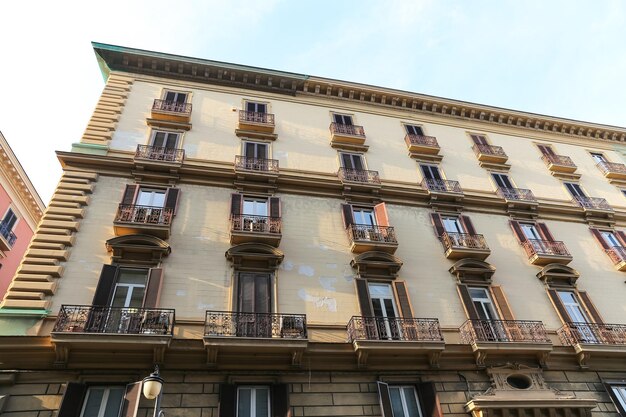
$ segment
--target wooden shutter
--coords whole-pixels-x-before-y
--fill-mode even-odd
[[[342,204],[342,214],[344,223],[344,227],[347,228],[352,225],[354,224],[353,210],[352,205],[348,204]]]
[[[614,387],[612,384],[608,383],[604,383],[605,390],[606,390],[614,405],[617,411],[620,416],[626,416],[626,409],[625,407],[618,397],[613,388]],[[623,386],[623,384],[614,384],[616,385]]]
[[[99,280],[92,301],[92,306],[106,306],[110,303],[110,298],[112,294],[119,268],[117,265],[103,265]]]
[[[544,223],[536,223],[536,225],[545,240],[552,242],[556,241],[555,240],[553,236],[550,232],[546,224]]]
[[[526,242],[527,239],[518,221],[511,220],[509,222],[514,234],[519,242],[522,243]]]
[[[374,317],[369,291],[368,284],[367,280],[358,278],[354,280],[356,281],[357,293],[361,310],[362,316],[367,317]]]
[[[272,400],[271,398],[272,405],[271,407],[272,417],[291,417],[291,410],[289,402],[289,384],[273,384],[272,387]]]
[[[86,395],[87,389],[86,384],[74,382],[68,382],[60,406],[57,417],[75,417],[80,416],[85,395]]]
[[[601,324],[604,322],[599,312],[596,308],[592,301],[587,292],[583,291],[578,291],[578,294],[587,311],[592,319],[593,319],[594,323]]]
[[[615,233],[618,238],[620,241],[622,246],[625,247],[626,247],[626,233],[625,233],[621,231],[616,231]]]
[[[377,381],[377,385],[379,396],[379,400],[382,417],[394,417],[394,415],[389,392],[388,384],[383,382]]]
[[[609,249],[610,247],[608,243],[607,243],[599,230],[594,228],[590,228],[590,230],[592,234],[600,244],[604,250]]]
[[[405,281],[394,281],[393,284],[397,297],[401,312],[402,318],[409,319],[414,317],[406,285]]]
[[[460,219],[463,224],[466,233],[470,235],[476,235],[476,231],[473,225],[469,216],[462,215],[461,217],[460,215]]]
[[[280,198],[278,197],[270,197],[269,200],[269,211],[270,217],[275,218],[281,218],[281,207]]]
[[[553,289],[547,290],[549,296],[563,323],[569,323],[573,321],[569,315],[559,296],[557,291]]]
[[[445,231],[445,230],[441,217],[438,213],[431,213],[431,221],[433,225],[435,233],[437,237],[441,237]]]
[[[135,200],[135,197],[139,186],[137,185],[126,185],[126,186],[122,199],[122,203],[120,204],[126,205],[130,205],[134,204]]]
[[[218,413],[218,417],[231,417],[236,416],[236,386],[233,384],[220,384],[219,392]]]
[[[499,309],[501,315],[501,319],[506,320],[516,320],[513,314],[507,299],[501,286],[491,286],[490,289]]]
[[[137,412],[139,403],[141,397],[142,383],[141,381],[133,383],[126,385],[125,395],[122,403],[120,417],[136,417]]]
[[[546,145],[537,145],[539,149],[543,155],[552,156],[556,155],[555,154],[555,153],[551,147],[552,146]]]
[[[460,283],[457,287],[460,296],[466,312],[468,318],[472,320],[478,320],[479,316],[477,311],[474,305],[469,292],[468,286]]]
[[[374,206],[374,211],[376,218],[377,223],[379,226],[383,226],[385,227],[389,226],[389,221],[385,203],[381,203]]]
[[[443,417],[443,413],[441,407],[437,391],[433,382],[423,382],[416,385],[420,402],[423,417]]]
[[[177,210],[180,192],[180,190],[181,189],[172,187],[167,189],[165,196],[165,208],[169,208],[173,209],[173,214],[176,214]]]
[[[243,197],[242,194],[236,193],[232,193],[231,196],[231,215],[236,216],[242,214]]]
[[[161,293],[163,272],[162,268],[152,268],[149,272],[143,303],[143,308],[155,308],[159,306],[159,302]]]

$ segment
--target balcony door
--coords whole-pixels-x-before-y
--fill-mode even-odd
[[[255,102],[248,101],[247,103],[246,101],[246,111],[249,112],[265,114],[267,113],[267,104],[263,103]]]
[[[534,250],[541,253],[549,253],[549,245],[545,242],[550,240],[543,236],[536,225],[532,223],[519,223],[522,232],[526,238],[530,245],[532,245]]]
[[[559,298],[565,309],[570,320],[575,328],[571,330],[576,332],[579,339],[584,343],[596,343],[597,339],[592,329],[586,324],[591,322],[576,295],[573,291],[557,291]]]
[[[580,198],[578,197],[586,198],[587,196],[580,185],[576,183],[570,183],[566,182],[564,183],[566,187],[566,188],[574,198]]]
[[[460,220],[458,217],[445,216],[441,216],[442,221],[445,231],[449,233],[460,234],[464,234],[465,232]]]
[[[179,137],[178,133],[162,131],[154,131],[152,139],[152,146],[156,148],[175,149],[177,148],[178,141]]]
[[[423,130],[421,126],[413,125],[405,125],[405,127],[407,134],[412,135],[421,136],[425,136]]]
[[[470,135],[473,141],[476,145],[489,145],[489,144],[486,137],[483,135],[479,135],[473,134],[471,135]]]
[[[491,173],[492,177],[496,184],[498,188],[508,189],[512,189],[515,188],[512,182],[508,176],[509,175],[497,173]]]
[[[244,156],[247,158],[264,160],[268,159],[268,152],[269,148],[267,143],[263,143],[246,141],[244,144]]]
[[[348,115],[340,114],[335,114],[337,113],[333,114],[333,118],[334,122],[340,125],[348,126],[352,126],[353,124],[352,116]]]
[[[272,337],[272,329],[271,304],[271,276],[267,273],[258,273],[240,272],[238,275],[238,286],[237,313],[233,322],[236,328],[236,335],[242,337]]]
[[[443,176],[442,176],[438,167],[433,165],[420,165],[422,172],[424,176],[427,180],[434,180],[439,181],[443,180]]]
[[[611,231],[600,231],[601,236],[610,247],[620,247],[622,246],[620,241],[616,235]]]
[[[141,324],[142,316],[138,311],[143,305],[148,277],[148,270],[136,268],[120,268],[118,273],[117,280],[113,288],[113,292],[110,302],[110,307],[106,321],[106,331],[116,333],[137,333]]]
[[[353,170],[361,171],[365,169],[365,162],[363,156],[359,154],[347,153],[340,153],[341,159],[342,167],[346,169]]]
[[[596,163],[596,164],[601,163],[606,163],[608,162],[606,158],[603,154],[599,153],[591,153],[592,158],[593,158]]]
[[[369,293],[372,304],[374,317],[376,318],[376,329],[380,339],[397,339],[401,338],[401,331],[398,320],[396,320],[398,316],[393,290],[390,284],[378,283],[368,283]]]
[[[263,198],[244,197],[242,211],[242,226],[244,231],[261,232],[267,231],[268,221],[268,203],[267,199]]]
[[[14,212],[10,207],[6,213],[0,224],[0,231],[3,235],[8,236],[13,229],[17,221],[17,217]]]
[[[495,305],[487,288],[479,287],[469,287],[468,290],[475,309],[481,322],[474,325],[474,329],[479,335],[479,340],[496,341],[500,340],[505,341],[509,340],[506,334],[505,328],[503,327],[496,309]]]
[[[173,103],[182,104],[186,103],[188,94],[186,93],[172,91],[168,91],[165,95],[165,101],[168,102]]]
[[[164,223],[163,214],[163,209],[166,198],[166,190],[160,190],[140,188],[135,202],[136,208],[133,221],[138,223],[159,224]]]
[[[376,217],[373,209],[353,207],[352,213],[354,221],[354,224],[359,225],[372,226],[376,226],[377,222],[376,221]]]

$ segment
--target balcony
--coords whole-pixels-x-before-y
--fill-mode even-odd
[[[365,366],[369,357],[374,355],[382,357],[396,356],[403,360],[413,359],[416,354],[426,355],[431,365],[436,365],[438,358],[445,346],[438,319],[422,318],[393,318],[353,316],[347,326],[348,340],[353,346],[358,356],[359,366]]]
[[[605,250],[607,254],[610,258],[614,264],[616,269],[620,271],[626,271],[626,248],[619,246],[621,247],[611,247]]]
[[[264,133],[273,133],[275,128],[275,118],[274,114],[245,111],[246,110],[239,110],[239,121],[238,128],[242,130]]]
[[[251,242],[262,243],[268,244],[275,247],[279,246],[282,237],[281,230],[282,222],[281,218],[241,214],[239,215],[231,215],[231,229],[230,242],[232,245]]]
[[[482,144],[474,144],[472,148],[474,151],[479,161],[483,162],[499,164],[505,164],[508,158],[502,147]]]
[[[626,356],[626,325],[622,324],[603,324],[576,322],[569,322],[556,331],[561,341],[564,345],[573,346],[578,356],[579,364],[584,368],[588,366],[589,358],[593,355],[613,357],[618,356],[622,357]]]
[[[174,101],[168,101],[160,99],[155,99],[152,107],[151,114],[152,120],[181,123],[190,123],[191,118],[192,104],[190,103],[181,103]]]
[[[147,234],[166,239],[169,238],[171,224],[174,212],[174,208],[119,204],[117,212],[114,221],[114,231],[116,236],[121,236],[131,234]]]
[[[577,205],[583,208],[585,212],[602,212],[604,213],[609,212],[613,212],[613,210],[606,200],[603,198],[586,197],[580,196],[576,196],[573,200]]]
[[[527,189],[509,188],[498,187],[496,192],[498,196],[499,196],[509,203],[522,203],[532,205],[538,205],[537,201],[532,191]]]
[[[462,196],[463,192],[458,181],[431,179],[424,178],[422,182],[421,186],[426,189],[432,194],[447,195],[445,194]]]
[[[331,145],[352,145],[363,146],[366,138],[364,130],[362,126],[340,124],[334,122],[330,124],[331,140]]]
[[[557,173],[565,173],[570,174],[574,173],[577,169],[577,167],[574,163],[570,157],[558,155],[543,155],[542,159],[547,166],[550,171]]]
[[[260,180],[273,182],[278,177],[279,171],[279,164],[278,160],[270,159],[255,158],[243,156],[235,156],[234,169],[239,180]]]
[[[11,249],[15,243],[17,239],[17,237],[14,232],[10,229],[6,223],[2,222],[0,225],[0,250],[7,251]]]
[[[445,231],[441,236],[446,258],[455,260],[465,258],[484,260],[489,256],[491,252],[485,240],[483,235],[477,234],[473,235],[462,233],[454,233]]]
[[[597,163],[597,167],[601,170],[605,178],[609,179],[626,180],[626,165],[617,163],[612,163],[604,161]]]
[[[262,353],[265,357],[274,355],[279,357],[288,356],[291,360],[293,365],[299,365],[302,353],[308,342],[306,314],[251,313],[216,311],[206,311],[204,334],[204,344],[207,350],[209,364],[216,364],[218,352],[224,349],[224,353],[231,354],[257,355]]]
[[[369,251],[380,251],[393,254],[397,250],[398,244],[396,238],[394,227],[382,226],[375,226],[359,224],[353,224],[347,227],[348,237],[351,243],[351,251],[354,253],[361,253]]]
[[[436,155],[440,152],[440,148],[437,141],[435,137],[430,136],[426,136],[411,134],[407,134],[405,137],[405,141],[407,145],[409,152],[417,154]]]
[[[135,160],[142,160],[157,163],[176,164],[180,165],[183,162],[185,154],[184,149],[174,148],[159,147],[144,145],[138,145],[135,155]]]
[[[528,239],[522,244],[531,264],[539,266],[544,266],[551,263],[556,263],[566,265],[570,263],[573,258],[562,241],[552,241]]]
[[[338,171],[338,176],[345,188],[352,189],[378,189],[381,187],[381,183],[378,171],[349,169],[341,167]]]

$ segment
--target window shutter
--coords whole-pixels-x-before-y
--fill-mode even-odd
[[[393,284],[395,288],[396,293],[401,312],[403,318],[408,319],[413,318],[413,312],[411,306],[407,288],[405,281],[394,281]]]
[[[608,249],[610,248],[608,244],[603,237],[598,229],[593,228],[589,228],[592,234],[600,244],[604,250]]]
[[[385,227],[389,226],[389,221],[385,203],[381,203],[374,206],[374,210],[376,217],[377,223],[379,226],[383,226]]]
[[[379,400],[382,416],[383,417],[394,417],[394,415],[389,392],[388,384],[383,382],[377,381],[377,385],[379,396]]]
[[[513,314],[507,299],[501,286],[490,286],[491,292],[496,302],[503,320],[516,320]]]
[[[544,145],[537,145],[539,149],[543,155],[551,156],[555,155],[554,151],[553,150],[550,146]]]
[[[166,192],[165,197],[165,208],[169,208],[173,209],[173,214],[175,215],[177,211],[178,204],[180,192],[180,188],[174,188],[170,187]]]
[[[232,417],[237,415],[236,410],[236,386],[233,384],[220,384],[219,393],[218,413],[218,417]]]
[[[603,384],[616,409],[620,416],[626,416],[626,407],[619,397],[617,395],[612,385],[608,383]]]
[[[57,417],[73,417],[80,416],[84,398],[86,394],[87,390],[86,384],[74,382],[68,382],[60,406]]]
[[[615,233],[619,239],[623,247],[626,247],[626,233],[619,231],[615,232]]]
[[[148,280],[144,297],[143,304],[143,308],[154,308],[158,307],[161,293],[163,272],[162,268],[152,268],[149,273]]]
[[[538,228],[545,240],[552,242],[556,241],[555,240],[545,223],[536,223],[537,228]]]
[[[443,413],[441,407],[435,385],[433,382],[423,382],[416,385],[420,402],[423,417],[443,417]]]
[[[441,237],[442,235],[445,231],[441,217],[438,213],[431,213],[431,221],[433,225],[435,233],[437,237]]]
[[[272,404],[271,409],[273,417],[291,417],[291,411],[289,403],[289,384],[273,384],[272,387]]]
[[[137,412],[140,398],[141,398],[142,382],[141,381],[133,383],[127,385],[124,398],[122,403],[120,417],[136,417]]]
[[[136,194],[139,186],[137,185],[126,185],[121,204],[126,205],[130,205],[134,204]]]
[[[524,243],[527,240],[525,235],[522,230],[520,225],[518,221],[511,220],[509,223],[517,239],[520,243]]]
[[[599,312],[596,308],[592,301],[587,292],[583,291],[578,291],[578,295],[579,295],[587,311],[595,323],[602,324],[603,320]]]
[[[281,218],[281,209],[280,198],[278,197],[270,197],[269,200],[269,209],[270,217],[275,218]]]
[[[468,216],[462,215],[464,216],[460,216],[460,218],[463,224],[466,233],[470,235],[476,235],[476,231],[472,224],[471,220]]]
[[[255,296],[254,303],[254,313],[271,313],[271,302],[270,283],[271,279],[269,274],[255,274],[254,279],[254,292]]]
[[[557,291],[553,289],[549,289],[548,294],[561,319],[565,323],[569,323],[573,321],[567,312],[566,308],[561,301]]]
[[[354,224],[353,212],[352,205],[348,204],[342,204],[342,214],[345,228],[347,228],[352,225]]]
[[[238,286],[238,298],[237,303],[239,312],[254,312],[254,297],[255,291],[254,278],[254,274],[250,273],[239,273]]]
[[[460,296],[465,309],[467,315],[469,319],[474,320],[478,320],[479,316],[474,305],[469,292],[468,286],[460,283],[457,287]]]
[[[362,316],[367,317],[372,317],[374,316],[370,298],[368,285],[367,280],[358,278],[355,280],[357,289],[357,293],[361,310]]]
[[[108,306],[113,290],[119,267],[115,265],[103,265],[99,280],[92,301],[92,306]]]
[[[236,216],[242,214],[242,210],[243,198],[242,194],[236,193],[232,193],[231,196],[231,215]]]

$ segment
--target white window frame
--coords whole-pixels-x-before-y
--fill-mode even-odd
[[[246,150],[246,146],[248,143],[253,144],[256,146],[261,145],[265,145],[267,150],[266,155],[266,159],[272,159],[272,149],[271,142],[262,141],[260,140],[255,140],[245,139],[241,141],[241,155],[246,156],[244,157],[249,158],[251,157],[247,155]],[[261,159],[262,158],[258,158],[254,157],[257,159]]]
[[[258,105],[264,105],[265,107],[265,112],[260,112],[256,111],[253,113],[266,114],[270,114],[271,112],[270,106],[270,102],[262,101],[263,100],[249,99],[243,99],[242,107],[245,112],[249,112],[248,107],[248,103],[254,104],[258,109]]]
[[[445,231],[449,233],[456,233],[465,234],[467,233],[459,217],[457,216],[441,215],[441,220]]]
[[[109,396],[112,389],[121,389],[122,393],[120,404],[120,408],[124,401],[125,387],[121,386],[95,386],[91,387],[88,387],[83,403],[81,410],[80,417],[84,417],[85,410],[88,402],[89,397],[93,389],[105,389],[100,403],[100,408],[97,417],[104,417]],[[119,410],[118,413],[119,416]]]
[[[16,219],[13,225],[9,230],[10,232],[15,230],[21,219],[18,215],[18,213],[12,204],[10,204],[7,208],[5,212],[0,221],[0,224],[4,224],[4,220],[5,220],[10,210],[10,213],[11,211],[16,218]]]
[[[491,321],[500,319],[496,306],[491,297],[490,291],[486,288],[482,287],[468,287],[468,290],[473,303],[480,316],[480,311],[488,318],[481,318],[481,320],[486,320]],[[476,296],[472,295],[472,291],[481,291],[483,294],[483,296]],[[481,311],[476,307],[476,303],[480,303]]]
[[[494,171],[490,171],[489,174],[490,174],[490,178],[496,188],[496,189],[503,188],[499,186],[495,176],[505,177],[511,185],[512,188],[508,188],[511,189],[516,189],[518,188],[516,184],[513,180],[508,173],[498,172]]]
[[[363,153],[353,152],[348,152],[340,151],[339,153],[338,151],[339,162],[339,166],[343,168],[346,168],[344,164],[343,157],[343,155],[349,155],[353,158],[355,157],[359,157],[361,161],[363,171],[364,170],[368,170],[368,168],[365,156]],[[351,168],[349,169],[353,169],[355,168]]]
[[[260,216],[269,217],[269,199],[265,197],[261,197],[249,196],[244,195],[242,199],[242,217],[249,216]],[[251,213],[246,213],[245,206],[246,208],[246,201],[253,203],[254,212],[257,207],[265,205],[265,214]]]
[[[613,231],[609,230],[598,230],[600,234],[606,243],[611,247],[622,247],[622,245],[619,239]]]
[[[175,147],[170,149],[181,149],[183,140],[183,131],[177,130],[162,129],[158,128],[151,129],[148,144],[150,146],[156,147],[155,143],[156,135],[159,133],[173,134],[177,135]],[[162,147],[166,148],[165,146]]]
[[[376,214],[373,208],[356,206],[353,206],[352,211],[352,215],[354,220],[354,224],[357,225],[372,226],[376,226],[377,224]],[[371,225],[366,223],[361,223],[357,222],[356,216],[356,212],[365,213],[369,213],[372,223]],[[365,216],[365,214],[362,215]]]
[[[271,395],[272,397],[271,387],[267,385],[243,385],[237,386],[236,405],[236,417],[240,417],[239,406],[239,401],[240,389],[250,389],[251,393],[250,402],[251,400],[250,409],[251,412],[250,417],[256,417],[256,411],[257,413],[256,404],[257,406],[256,397],[256,389],[266,389],[268,392],[267,400],[267,404],[268,416],[272,416],[271,403]]]
[[[488,134],[473,132],[467,132],[467,134],[472,144],[472,145],[476,144],[472,136],[478,136],[483,137],[486,143],[484,144],[490,147],[491,143],[487,135]]]
[[[167,190],[157,188],[143,187],[140,186],[138,190],[137,189],[137,194],[135,198],[134,205],[149,207],[161,208],[165,207],[166,198],[167,194]],[[139,204],[139,203],[142,192],[146,194],[151,194],[150,201],[154,203],[154,198],[156,194],[163,194],[163,202],[161,205],[149,204],[151,205]]]
[[[427,178],[424,172],[423,166],[424,167],[428,167],[431,169],[436,169],[439,175],[443,181],[447,180],[447,179],[442,169],[438,164],[421,163],[420,162],[419,167],[420,175],[421,173],[423,179]]]
[[[419,128],[422,132],[422,136],[427,136],[423,125],[419,124],[411,123],[403,123],[405,134],[414,135],[421,136],[416,133],[409,132],[409,128]]]
[[[568,193],[572,198],[583,197],[588,198],[588,195],[586,191],[581,185],[580,183],[568,181],[563,181],[563,185]],[[573,194],[567,186],[567,184],[574,185],[572,186],[578,187],[579,191],[584,195],[578,196]]]
[[[188,104],[186,103],[191,103],[191,97],[192,93],[188,91],[183,91],[167,88],[169,89],[163,89],[161,94],[162,100],[166,100],[168,93],[173,93],[177,96],[180,94],[185,94],[186,98],[184,99],[186,100],[181,103]]]
[[[603,152],[593,151],[589,151],[589,153],[592,158],[596,164],[603,162],[604,163],[608,163],[610,162],[607,158],[605,154]]]
[[[611,382],[607,382],[615,397],[621,406],[622,410],[626,410],[626,383],[622,382],[623,383]],[[619,409],[618,412],[619,414]]]
[[[404,416],[402,417],[422,417],[422,413],[420,400],[416,390],[414,386],[410,385],[388,385],[389,395],[389,399],[393,410],[393,402],[391,394],[392,389],[398,390],[400,397],[401,404]],[[407,388],[411,389],[413,393],[417,406],[418,414],[417,416],[411,415],[410,416],[408,406],[407,404],[405,391]]]
[[[331,112],[331,121],[334,123],[340,124],[346,126],[355,126],[356,122],[354,114],[345,113],[337,112]],[[335,120],[335,115],[343,117],[341,118],[349,117],[351,122],[351,124],[339,123]]]
[[[560,300],[568,314],[573,320],[575,315],[580,315],[583,319],[582,321],[578,320],[573,322],[578,323],[591,323],[577,295],[574,291],[564,290],[556,290]],[[574,300],[573,302],[567,301],[564,297],[564,293],[570,294]],[[572,312],[576,312],[579,314],[572,314]]]
[[[124,308],[130,308],[130,302],[132,299],[133,292],[142,289],[145,297],[145,291],[147,287],[147,283],[149,275],[149,270],[144,268],[120,267],[120,269],[112,294],[110,303],[112,304],[115,298],[115,295],[119,287],[123,287],[127,288],[126,298],[123,306],[117,306]],[[121,271],[124,270],[133,270],[145,272],[145,284],[127,283],[120,283],[118,279],[122,276]]]

